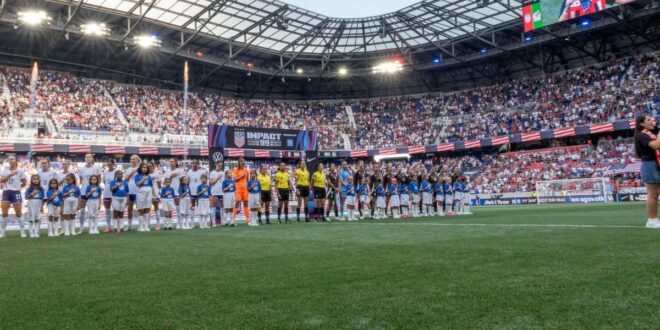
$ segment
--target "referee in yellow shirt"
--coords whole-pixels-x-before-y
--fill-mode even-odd
[[[261,165],[259,173],[257,176],[257,180],[258,180],[261,186],[261,208],[258,212],[258,220],[259,224],[262,224],[261,215],[262,217],[262,210],[264,211],[266,219],[266,223],[270,225],[269,215],[270,217],[270,206],[272,199],[272,193],[271,188],[272,182],[271,178],[267,173],[266,169],[266,165]]]
[[[298,203],[296,210],[297,217],[297,221],[300,222],[300,209],[304,207],[304,211],[305,221],[309,223],[308,212],[308,201],[310,193],[309,184],[310,172],[306,169],[306,165],[305,161],[300,161],[298,168],[295,172],[295,179],[296,187],[297,191]]]
[[[316,170],[313,174],[311,183],[313,192],[314,204],[315,207],[314,212],[317,215],[321,215],[321,220],[326,222],[325,214],[324,203],[326,196],[326,185],[325,174],[323,171],[324,167],[322,163],[319,163]]]
[[[287,174],[285,163],[280,163],[278,171],[275,175],[275,183],[278,195],[278,199],[279,203],[278,208],[278,223],[281,223],[281,215],[283,208],[286,223],[289,224],[290,222],[288,219],[289,197],[290,187],[289,183],[291,178],[288,172]]]

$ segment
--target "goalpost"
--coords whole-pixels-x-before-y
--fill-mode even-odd
[[[572,179],[540,181],[536,182],[536,192],[537,204],[546,203],[583,203],[606,202],[611,201],[609,183],[609,179],[604,177],[596,178]]]

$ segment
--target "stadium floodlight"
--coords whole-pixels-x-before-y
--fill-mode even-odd
[[[43,23],[47,23],[51,21],[51,17],[43,10],[30,10],[28,11],[24,11],[18,12],[18,20],[30,26],[37,26]]]
[[[81,25],[80,30],[83,34],[87,35],[100,37],[101,36],[105,36],[109,34],[111,30],[107,27],[105,23],[89,22],[89,23]]]
[[[296,73],[298,74],[302,74],[304,73],[304,69],[302,68],[298,68],[297,70],[296,68]]]
[[[341,76],[346,76],[348,73],[348,69],[344,67],[342,67],[338,69],[338,74]]]
[[[139,36],[135,36],[134,38],[134,42],[139,46],[142,48],[146,49],[154,47],[159,47],[161,43],[159,39],[154,35],[143,35]]]
[[[524,41],[527,42],[529,42],[533,40],[533,36],[529,35],[527,35],[524,37]]]
[[[592,22],[588,19],[584,19],[580,21],[580,25],[584,27],[589,26],[591,23]]]
[[[373,67],[372,68],[372,73],[383,73],[392,74],[403,70],[403,66],[399,60],[394,60],[396,61],[390,61],[381,63]]]

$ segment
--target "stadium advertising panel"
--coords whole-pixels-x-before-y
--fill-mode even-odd
[[[524,0],[522,9],[523,13],[523,19],[524,31],[527,32],[560,22],[566,21],[587,15],[616,6],[633,2],[638,0]]]
[[[208,138],[209,148],[226,148],[249,149],[288,150],[295,150],[312,151],[316,150],[317,146],[316,132],[309,130],[295,130],[273,129],[220,125],[210,125]]]

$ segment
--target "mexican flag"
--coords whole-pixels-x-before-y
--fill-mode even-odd
[[[543,27],[543,23],[541,15],[541,6],[540,1],[537,0],[533,1],[524,1],[523,6],[523,17],[524,31],[527,32],[538,28]]]

